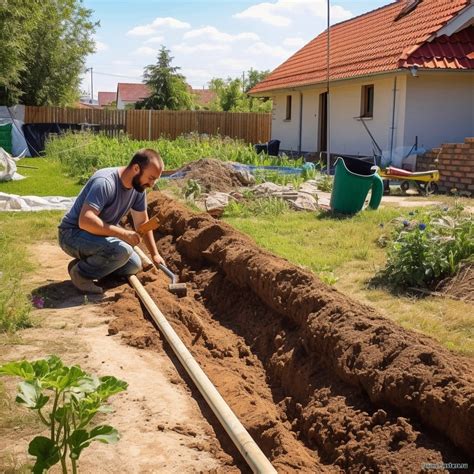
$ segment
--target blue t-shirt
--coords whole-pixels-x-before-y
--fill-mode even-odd
[[[106,168],[97,171],[89,180],[81,191],[73,206],[63,218],[59,226],[64,229],[79,228],[79,219],[80,213],[84,204],[88,204],[99,212],[99,217],[106,223],[112,225],[117,225],[123,216],[131,209],[138,211],[144,211],[146,208],[146,193],[137,191],[133,188],[129,189],[125,188],[119,176],[118,168]]]

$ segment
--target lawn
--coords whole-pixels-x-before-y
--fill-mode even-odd
[[[430,296],[421,298],[393,293],[383,288],[369,288],[369,281],[386,263],[386,250],[378,244],[379,239],[388,236],[387,225],[397,217],[404,218],[414,210],[389,207],[383,208],[376,211],[365,211],[349,219],[339,219],[327,218],[324,214],[287,212],[276,216],[264,216],[245,218],[228,216],[224,219],[234,227],[252,237],[261,246],[286,259],[310,270],[319,275],[322,280],[332,284],[343,293],[376,308],[385,316],[408,328],[433,337],[451,350],[474,357],[474,322],[472,318],[473,306],[467,303],[450,299]]]
[[[18,169],[18,173],[28,178],[18,181],[0,182],[0,192],[11,194],[45,196],[60,196],[69,197],[76,196],[79,192],[82,186],[77,183],[77,179],[67,177],[63,172],[59,160],[54,158],[23,158],[17,162]],[[24,168],[20,166],[26,166],[29,168]]]
[[[449,349],[468,355],[474,355],[474,324],[472,320],[472,305],[458,301],[437,297],[417,298],[394,294],[384,289],[368,288],[368,282],[386,262],[386,251],[377,242],[379,238],[387,235],[387,226],[393,219],[405,216],[414,209],[400,208],[391,205],[375,211],[365,211],[350,219],[332,219],[316,213],[298,213],[279,208],[274,214],[242,217],[228,213],[224,219],[236,228],[252,237],[260,245],[298,265],[307,268],[344,293],[375,307],[387,317],[406,327],[434,337]],[[32,213],[0,213],[0,269],[3,273],[0,290],[0,331],[10,331],[33,324],[29,317],[28,287],[24,284],[25,275],[33,269],[25,249],[35,241],[55,238],[57,224],[61,218],[62,212]],[[69,196],[77,194],[81,187],[63,174],[59,162],[51,158],[25,159],[19,162],[40,168],[36,170],[26,168],[18,170],[31,177],[21,182],[0,183],[0,191],[19,194],[60,195]],[[463,199],[464,204],[471,205],[472,200]],[[442,202],[443,198],[435,197]]]

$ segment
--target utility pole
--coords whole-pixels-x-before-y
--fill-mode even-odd
[[[242,92],[245,92],[245,72],[242,72]]]
[[[93,102],[93,67],[91,67],[85,70],[87,71],[85,72],[90,71],[90,77],[91,89],[90,104],[94,103]]]
[[[330,138],[331,138],[330,131],[330,78],[330,0],[327,0],[327,115],[327,153],[327,171],[328,177],[330,174],[330,157],[331,153]]]

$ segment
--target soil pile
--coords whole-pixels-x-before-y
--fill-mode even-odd
[[[201,186],[203,192],[213,192],[211,191],[228,192],[248,184],[242,179],[242,174],[235,170],[230,163],[210,158],[206,158],[190,163],[177,171],[186,174],[182,181],[186,181],[192,179],[198,182]]]
[[[435,290],[458,299],[474,303],[474,264],[465,264],[455,276],[447,278],[441,281],[437,286]]]
[[[155,236],[160,250],[169,264],[189,286],[188,296],[179,300],[167,292],[164,276],[153,274],[141,275],[147,289],[231,407],[279,471],[363,471],[419,472],[425,463],[467,462],[474,451],[474,377],[471,361],[451,354],[430,339],[405,330],[379,315],[375,310],[353,301],[319,281],[315,276],[257,247],[248,237],[206,215],[196,215],[157,192],[149,210],[150,214],[158,213],[161,226]],[[137,315],[127,310],[126,303],[134,297],[131,291],[124,293],[110,308],[126,338],[139,330],[127,327],[132,321],[137,324]],[[143,318],[140,331],[152,331]]]

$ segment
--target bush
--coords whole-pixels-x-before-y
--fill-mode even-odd
[[[399,221],[388,245],[388,259],[386,267],[377,275],[376,279],[391,286],[404,288],[409,287],[431,287],[444,277],[456,274],[462,261],[474,259],[474,235],[472,218],[468,216],[463,216],[460,208],[456,207],[454,209],[442,211],[438,210],[420,213],[416,219]]]

